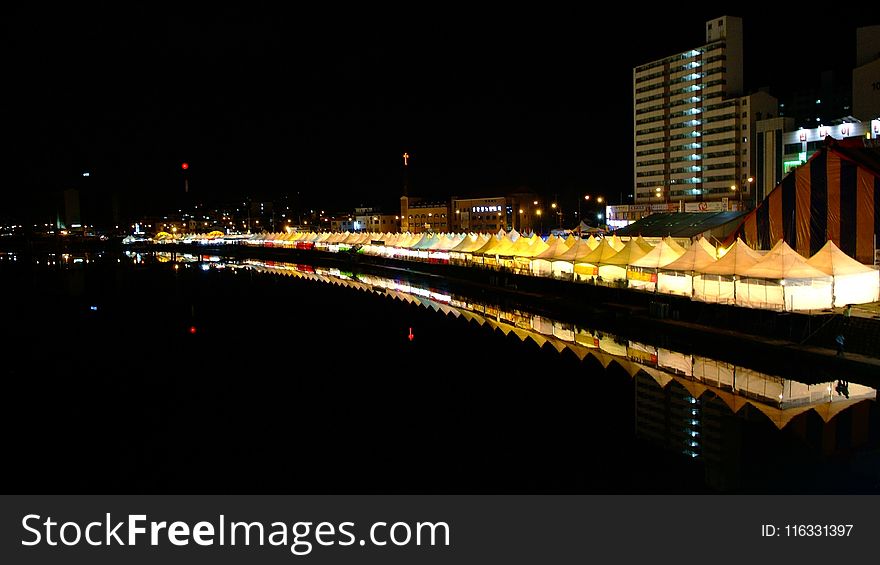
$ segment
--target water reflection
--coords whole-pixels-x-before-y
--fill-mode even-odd
[[[39,268],[69,270],[69,281],[77,280],[88,268],[121,260],[134,272],[175,274],[174,283],[189,281],[192,285],[179,284],[181,301],[206,292],[205,280],[236,282],[235,292],[250,293],[256,280],[287,293],[285,281],[254,276],[252,282],[240,275],[248,273],[287,277],[349,288],[402,303],[417,305],[421,316],[435,318],[444,331],[449,325],[429,311],[485,329],[511,338],[501,345],[511,351],[524,351],[523,362],[531,354],[518,342],[531,342],[542,348],[544,359],[562,359],[558,366],[584,367],[573,358],[588,362],[592,368],[562,375],[559,380],[578,381],[584,396],[568,401],[574,412],[625,411],[623,429],[606,431],[623,445],[634,432],[637,438],[675,454],[676,461],[696,462],[705,472],[706,483],[720,489],[742,489],[741,475],[773,457],[785,462],[788,470],[808,467],[813,477],[818,464],[850,449],[876,446],[876,390],[867,383],[850,382],[845,375],[829,375],[818,383],[797,374],[779,374],[678,349],[664,342],[656,343],[613,334],[591,326],[550,318],[521,307],[492,303],[493,297],[480,299],[426,284],[402,275],[398,278],[321,266],[257,260],[228,260],[219,256],[167,252],[145,253],[129,252],[123,255],[60,255],[40,258]],[[481,405],[478,411],[492,422],[462,425],[464,437],[478,435],[481,429],[495,429],[496,416],[510,428],[519,413]],[[575,442],[594,443],[606,430],[586,430],[579,417],[573,417],[571,450],[584,449]],[[528,379],[553,402],[557,374]],[[626,391],[613,396],[602,389],[597,363],[608,370],[606,380],[620,382]],[[185,328],[199,327],[197,336],[210,335],[211,321],[195,320],[187,303]],[[529,444],[517,438],[514,444],[522,449],[525,463],[535,465]],[[569,439],[555,445],[545,464],[555,469],[559,461],[550,459]],[[782,465],[766,464],[767,475],[782,476]],[[529,423],[521,428],[553,432],[551,425],[539,427]],[[217,343],[223,343],[226,335],[215,323]],[[876,490],[876,480],[852,488]],[[360,294],[344,307],[358,309]],[[377,357],[377,366],[390,362],[391,357]],[[530,447],[548,442],[543,435]],[[808,444],[810,453],[793,450]],[[486,449],[483,442],[476,442],[479,453]],[[220,312],[223,308],[213,302],[210,307]],[[539,392],[530,389],[529,400]],[[495,391],[485,395],[494,401]],[[843,471],[847,479],[856,473]],[[416,327],[416,345],[421,335]],[[6,255],[0,261],[13,261]]]
[[[837,378],[824,382],[810,384],[692,353],[676,351],[575,324],[555,320],[520,309],[511,309],[415,284],[409,281],[327,267],[284,262],[253,260],[225,260],[216,256],[156,252],[155,259],[159,262],[199,263],[203,269],[222,268],[238,269],[346,286],[429,308],[448,316],[462,317],[475,324],[488,326],[507,335],[512,333],[522,341],[531,340],[540,347],[549,346],[561,353],[566,349],[582,360],[591,355],[606,368],[613,362],[633,377],[649,377],[662,392],[674,382],[688,394],[694,418],[685,418],[684,431],[691,439],[685,441],[682,451],[693,457],[700,456],[698,433],[687,420],[696,420],[699,404],[706,398],[719,399],[734,415],[748,405],[760,411],[780,430],[785,427],[797,416],[810,410],[827,422],[841,412],[858,403],[876,398],[876,389]],[[135,262],[144,261],[140,255],[126,252]],[[637,405],[642,413],[648,409],[646,404]]]

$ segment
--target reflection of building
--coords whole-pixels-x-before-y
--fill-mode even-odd
[[[764,92],[743,96],[742,22],[740,18],[725,16],[706,22],[706,44],[633,68],[634,128],[634,180],[636,205],[659,202],[720,200],[742,191],[750,195],[748,178],[754,176],[755,149],[751,139],[756,120],[776,115],[777,99]]]
[[[56,224],[56,228],[69,228],[80,227],[82,223],[80,213],[80,197],[78,189],[68,189],[63,192],[63,215],[59,213],[59,218]]]
[[[681,385],[670,385],[665,388],[659,387],[653,378],[644,373],[638,373],[635,377],[635,428],[638,436],[671,451],[695,458],[703,456],[703,444],[704,412],[701,401],[693,396]]]

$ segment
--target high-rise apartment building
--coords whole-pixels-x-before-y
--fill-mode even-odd
[[[755,171],[756,153],[752,139],[756,121],[777,115],[777,99],[764,92],[743,96],[743,57],[742,22],[740,18],[724,16],[706,23],[704,45],[633,68],[634,128],[633,147],[635,202],[644,204],[723,200],[748,204],[752,199]]]

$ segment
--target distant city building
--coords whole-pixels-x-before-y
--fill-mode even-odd
[[[863,121],[874,120],[880,118],[880,25],[865,27],[857,29],[857,66],[853,71],[852,81],[853,103],[852,115]]]
[[[827,70],[820,73],[818,82],[812,81],[806,77],[802,78],[799,87],[792,92],[785,95],[780,104],[779,112],[781,116],[794,118],[796,127],[812,128],[821,123],[826,123],[837,117],[852,114],[852,93],[849,73],[842,74],[838,71]]]
[[[452,231],[459,232],[495,233],[502,229],[508,230],[511,223],[512,208],[508,201],[507,197],[501,196],[482,198],[452,198]]]
[[[670,203],[636,204],[626,205],[609,205],[605,207],[606,215],[606,223],[609,229],[615,230],[625,227],[651,215],[661,213],[713,213],[739,211],[747,209],[747,205],[741,205],[740,201],[727,198],[716,201],[685,202],[681,201]]]
[[[393,214],[383,213],[380,209],[371,207],[360,207],[355,209],[354,222],[350,231],[366,232],[398,232],[400,229],[400,214]]]
[[[829,136],[837,140],[856,137],[870,139],[880,138],[880,119],[864,123],[851,116],[832,121],[827,124],[820,124],[819,127],[808,129],[800,129],[785,132],[782,136],[782,144],[781,165],[783,176],[796,167],[806,162],[810,157],[824,146],[825,139]],[[771,157],[767,155],[767,160]],[[781,182],[781,178],[776,182]]]
[[[776,116],[777,99],[765,92],[743,95],[743,62],[742,19],[724,15],[706,23],[704,45],[635,67],[633,71],[634,183],[636,204],[742,199],[747,202],[751,199],[750,177],[754,177],[756,152],[752,138],[757,120]]]
[[[408,231],[414,233],[433,232],[440,233],[449,231],[449,204],[444,202],[435,202],[423,201],[416,197],[402,196],[401,200],[400,227],[401,231]]]
[[[784,134],[795,129],[795,119],[790,117],[776,117],[757,121],[754,139],[757,155],[755,162],[755,173],[753,186],[754,198],[753,205],[757,205],[782,179],[786,171],[783,166]]]

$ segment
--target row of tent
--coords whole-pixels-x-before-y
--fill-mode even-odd
[[[534,234],[528,236],[502,230],[495,234],[478,234],[301,232],[248,235],[241,243],[249,245],[310,248],[335,252],[356,248],[359,253],[410,260],[422,260],[507,269],[533,275],[623,285],[648,291],[688,296],[701,301],[777,310],[810,310],[873,302],[880,298],[880,272],[849,257],[830,240],[808,260],[780,239],[769,252],[755,251],[738,238],[729,248],[717,248],[705,239],[699,239],[686,249],[668,237],[653,245],[640,236],[625,242],[615,235],[598,239],[593,236],[586,238],[550,236],[546,241]]]

